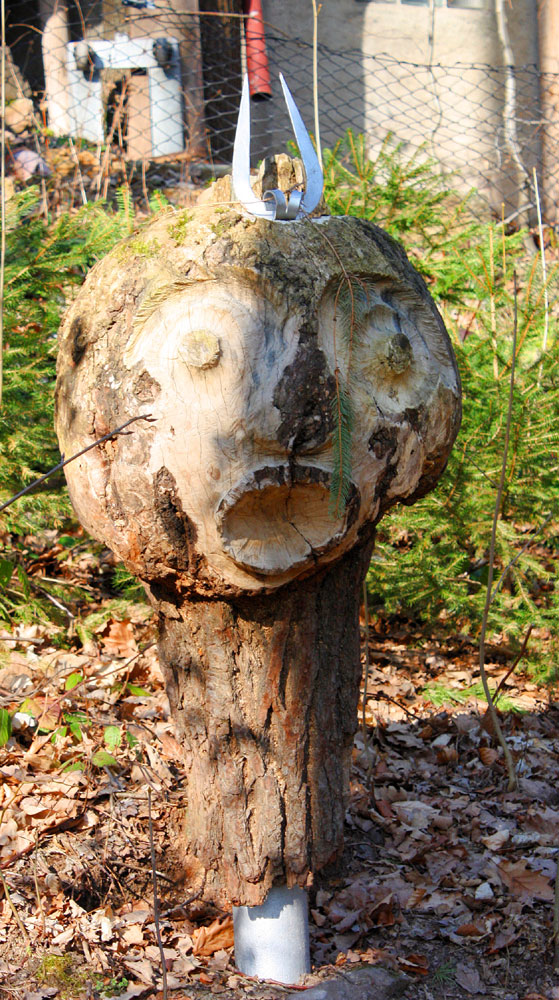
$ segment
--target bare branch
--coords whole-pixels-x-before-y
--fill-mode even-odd
[[[130,425],[134,422],[140,420],[145,420],[152,423],[155,419],[150,414],[133,417],[119,427],[98,439],[80,451],[66,459],[63,457],[62,461],[52,468],[45,474],[27,486],[0,506],[0,512],[1,512],[20,498],[41,484],[64,467],[95,447],[119,435]]]
[[[485,642],[489,611],[493,597],[492,586],[494,572],[495,546],[497,529],[506,474],[514,394],[514,386],[518,319],[517,314],[517,276],[514,272],[514,316],[511,366],[507,415],[501,472],[495,503],[488,563],[488,577],[485,603],[482,621],[479,649],[479,658],[481,679],[488,706],[488,711],[494,733],[503,750],[508,774],[508,788],[511,792],[517,785],[517,776],[511,753],[500,726],[494,702],[491,693],[485,668]]]

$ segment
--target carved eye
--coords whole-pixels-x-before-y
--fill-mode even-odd
[[[412,360],[412,350],[410,342],[407,336],[402,333],[397,333],[387,339],[384,346],[387,366],[394,375],[401,375],[409,368]]]
[[[178,350],[180,358],[187,366],[202,369],[208,369],[217,365],[221,356],[221,348],[219,338],[213,333],[204,329],[196,329],[189,332],[182,341]]]
[[[399,328],[400,322],[396,313],[392,310],[382,307],[371,312],[370,331],[371,335],[366,356],[362,362],[363,372],[378,386],[380,382],[395,384],[411,369],[414,362],[414,352],[409,337]]]

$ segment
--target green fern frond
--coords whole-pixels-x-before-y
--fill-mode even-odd
[[[116,190],[116,199],[119,213],[125,217],[129,225],[129,231],[132,232],[134,225],[134,207],[129,186],[127,184],[120,187]]]
[[[136,311],[133,322],[133,329],[135,333],[139,332],[149,317],[157,307],[167,300],[169,296],[178,291],[181,291],[193,282],[179,276],[168,280],[159,278],[149,282],[141,302]]]
[[[343,342],[346,365],[345,377],[346,385],[342,387],[338,352],[341,345],[334,332],[334,342],[336,393],[332,406],[334,430],[333,449],[334,472],[331,486],[329,512],[331,517],[336,518],[341,517],[347,505],[351,484],[351,463],[353,416],[350,392],[352,376],[353,349],[364,340],[369,324],[369,294],[365,285],[357,278],[344,274],[340,281],[335,297],[334,308],[334,328],[339,334]]]
[[[347,345],[351,348],[362,343],[368,330],[371,304],[369,291],[361,281],[350,276],[341,278],[340,287],[336,296],[336,313],[339,320],[338,327]]]

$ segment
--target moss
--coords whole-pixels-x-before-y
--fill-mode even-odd
[[[89,977],[87,971],[75,966],[77,956],[69,953],[63,955],[47,954],[42,957],[36,972],[36,977],[39,983],[57,988],[63,1000],[73,1000],[84,995],[85,990]]]
[[[189,225],[193,218],[193,214],[185,210],[185,211],[180,212],[174,224],[168,228],[168,235],[178,244],[182,243],[185,239],[187,234]]]
[[[211,229],[214,234],[218,237],[220,237],[230,229],[231,225],[231,221],[229,217],[227,217],[216,222],[211,223]],[[216,215],[221,209],[214,209]],[[224,211],[223,209],[220,211]]]
[[[139,256],[145,258],[152,258],[156,256],[160,253],[161,249],[159,242],[154,239],[148,241],[140,236],[137,236],[116,247],[113,255],[119,262],[123,263],[128,262],[131,258]]]

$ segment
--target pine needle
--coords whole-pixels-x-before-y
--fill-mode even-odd
[[[337,369],[335,374],[336,384],[336,394],[332,404],[335,430],[333,440],[333,467],[330,497],[329,513],[332,518],[337,519],[343,515],[348,502],[351,486],[351,438],[353,426],[353,415],[350,397],[348,393],[341,383],[339,371]]]

